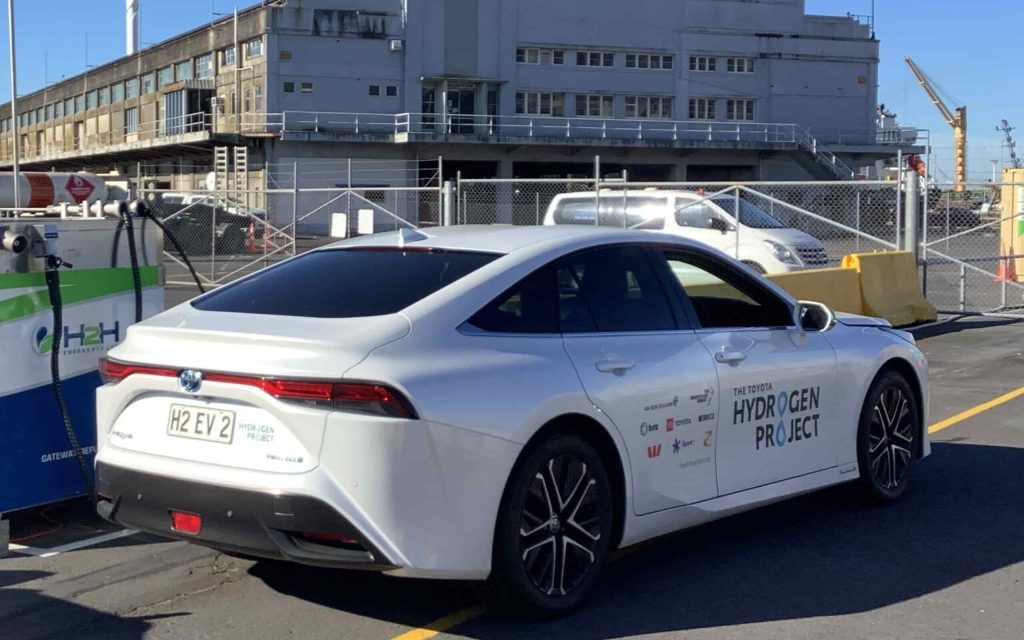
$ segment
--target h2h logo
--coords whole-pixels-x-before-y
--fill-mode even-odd
[[[114,321],[112,325],[107,323],[101,322],[95,325],[88,325],[80,324],[76,329],[66,325],[62,330],[61,340],[63,349],[92,347],[112,346],[121,341],[120,321]],[[54,348],[53,341],[54,337],[49,328],[44,326],[36,330],[33,341],[33,350],[39,355],[49,355]]]

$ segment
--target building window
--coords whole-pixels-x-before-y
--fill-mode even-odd
[[[303,82],[301,85],[301,93],[312,93],[314,89],[314,86],[312,82]]]
[[[669,119],[673,117],[673,98],[668,96],[627,96],[625,99],[626,117],[631,118]]]
[[[294,93],[295,89],[295,83],[287,81],[283,83],[283,92],[288,93]]]
[[[530,115],[564,116],[564,94],[549,92],[529,92],[521,91],[516,93],[516,114]]]
[[[398,93],[398,88],[394,85],[387,85],[386,88],[386,96],[391,97],[397,97]]]
[[[694,120],[715,120],[715,106],[716,100],[713,98],[690,98],[689,103],[689,119]]]
[[[139,132],[139,115],[137,106],[132,108],[129,108],[124,110],[125,134],[134,134]]]
[[[89,110],[97,108],[97,91],[93,90],[86,94],[86,109]]]
[[[212,78],[214,74],[213,55],[208,53],[195,58],[195,77],[198,79],[203,79]]]
[[[124,83],[118,83],[111,85],[110,90],[111,93],[110,98],[112,104],[122,102],[124,99]]]
[[[576,97],[576,115],[583,117],[604,117],[609,118],[614,116],[614,99],[612,95],[579,94]]]
[[[85,95],[81,94],[74,97],[74,113],[81,113],[85,111],[86,100]]]
[[[254,110],[258,113],[262,112],[263,110],[262,106],[263,102],[263,89],[262,85],[256,85],[254,89]]]
[[[754,73],[754,58],[739,58],[731,57],[726,59],[727,65],[727,72],[732,73]]]
[[[248,88],[244,91],[243,113],[247,113],[251,111],[252,103],[252,90]]]
[[[54,116],[53,114],[54,104],[47,104],[44,109],[44,117],[46,122],[53,120]]]
[[[708,56],[695,55],[690,57],[689,67],[690,71],[701,72],[712,72],[716,71],[717,65],[717,58]]]
[[[64,106],[63,102],[57,102],[53,104],[54,110],[54,118],[57,119],[63,118],[64,114]]]
[[[64,101],[64,114],[69,116],[75,112],[74,107],[74,102],[72,98],[69,98]]]
[[[263,43],[262,38],[256,38],[246,42],[244,46],[245,55],[247,59],[263,56]]]
[[[230,47],[221,51],[221,66],[230,66],[235,64],[236,60],[236,51],[234,47]]]
[[[520,64],[533,64],[535,65],[540,63],[540,50],[537,48],[517,48],[517,54],[516,61]]]
[[[188,60],[186,61],[180,62],[175,65],[175,81],[191,80],[194,76],[193,60]]]
[[[110,104],[110,87],[103,87],[98,90],[98,106],[104,106]]]
[[[541,64],[564,65],[565,53],[564,49],[536,48],[517,48],[517,63],[534,65]]]
[[[230,94],[230,98],[231,112],[236,113],[238,112],[238,108],[237,97],[236,92],[232,91]]]
[[[611,52],[583,51],[578,51],[576,55],[576,66],[607,67],[613,67],[615,54]]]
[[[371,96],[381,96],[380,85],[370,84],[368,90],[368,94]]]
[[[161,89],[173,83],[174,81],[174,69],[171,65],[159,70],[158,75],[158,88]]]
[[[152,72],[142,76],[141,81],[141,91],[142,95],[146,95],[155,92],[155,74]]]
[[[726,119],[734,121],[753,121],[755,116],[754,105],[755,101],[752,99],[728,99],[726,102]]]
[[[125,81],[125,98],[130,99],[138,97],[139,93],[139,82],[137,78],[131,78]]]
[[[674,58],[672,55],[654,54],[626,54],[626,68],[668,70],[673,69],[674,65]]]

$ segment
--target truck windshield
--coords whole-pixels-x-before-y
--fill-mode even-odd
[[[739,216],[741,224],[750,228],[766,229],[785,228],[785,225],[770,214],[747,200],[739,199]],[[729,215],[735,218],[736,201],[733,196],[720,196],[710,199]]]

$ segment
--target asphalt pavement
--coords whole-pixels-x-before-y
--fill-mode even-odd
[[[1024,384],[1024,323],[976,318],[946,322],[916,330],[931,365],[930,424],[944,428],[933,435],[933,455],[916,466],[912,488],[903,503],[887,508],[866,507],[840,488],[813,494],[659,539],[628,550],[609,565],[585,608],[561,620],[523,623],[482,609],[480,592],[473,584],[394,579],[375,574],[333,571],[270,562],[241,560],[180,542],[164,542],[142,534],[109,539],[113,528],[89,518],[79,504],[15,518],[12,536],[43,535],[23,543],[29,547],[0,560],[0,638],[19,640],[34,638],[243,638],[247,640],[302,638],[426,640],[444,629],[439,638],[563,638],[784,639],[1019,640],[1024,622],[1024,510],[1019,508],[1024,480],[1024,392],[1014,395]],[[104,544],[75,549],[75,543],[106,534]]]

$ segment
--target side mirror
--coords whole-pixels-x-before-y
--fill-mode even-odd
[[[717,217],[711,217],[709,221],[710,223],[710,228],[720,231],[722,234],[726,234],[729,229],[729,225],[726,221],[721,218]]]
[[[827,305],[817,302],[805,301],[800,301],[798,307],[798,326],[802,329],[809,332],[824,332],[830,330],[834,325],[836,321],[835,314]]]

